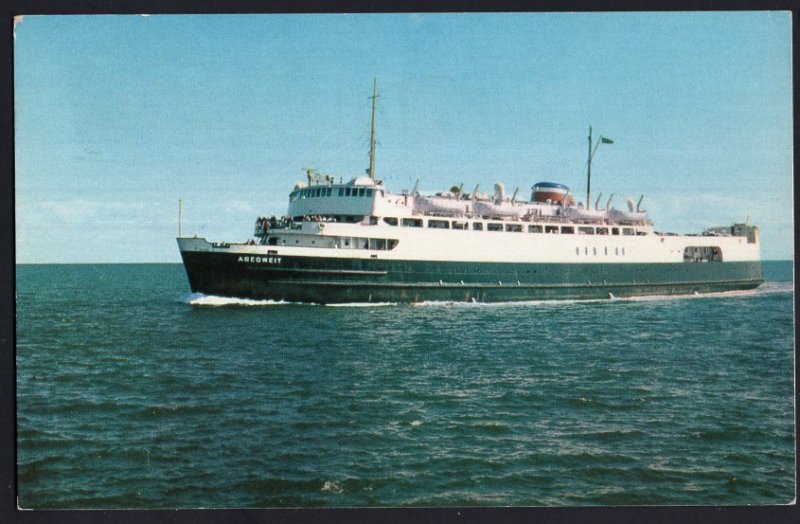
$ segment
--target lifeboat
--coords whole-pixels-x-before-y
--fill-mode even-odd
[[[529,213],[530,211],[529,207],[513,204],[510,202],[504,202],[496,203],[489,201],[477,201],[474,206],[474,215],[478,216],[497,217],[521,217]]]
[[[606,216],[606,210],[599,210],[587,209],[580,207],[571,207],[565,209],[565,215],[570,218],[576,220],[588,220],[592,221],[603,220]]]
[[[608,213],[611,220],[619,222],[642,222],[647,220],[647,213],[642,211],[624,211],[615,209],[611,209]]]
[[[462,216],[468,212],[469,201],[460,200],[453,197],[431,196],[416,196],[414,202],[414,211],[420,213],[424,214],[428,213],[437,215],[458,216]]]

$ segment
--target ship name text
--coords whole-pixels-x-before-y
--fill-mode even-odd
[[[281,264],[281,257],[273,256],[238,256],[238,262],[243,263],[250,263],[273,264]]]

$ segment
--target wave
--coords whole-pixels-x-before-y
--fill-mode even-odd
[[[793,283],[766,283],[755,289],[747,290],[738,290],[715,292],[686,294],[668,295],[653,295],[622,298],[618,300],[640,302],[647,301],[670,300],[702,299],[705,298],[727,298],[752,297],[775,293],[793,293]]]
[[[485,302],[438,301],[423,301],[411,304],[418,307],[515,307],[551,305],[586,304],[596,303],[641,302],[714,298],[726,298],[749,297],[778,293],[794,293],[793,284],[789,282],[768,282],[755,289],[749,290],[739,290],[715,292],[666,295],[650,295],[626,297],[619,297],[612,295],[607,298],[581,299],[550,299],[515,301]]]
[[[195,306],[208,306],[213,307],[236,306],[271,306],[296,305],[319,306],[320,304],[309,302],[292,302],[283,300],[259,299],[254,299],[209,295],[201,293],[193,293],[180,300],[184,303]],[[394,306],[398,304],[394,302],[354,302],[351,303],[325,304],[329,307],[377,307]]]
[[[448,301],[423,301],[409,304],[416,307],[494,307],[509,307],[571,304],[596,303],[623,300],[616,297],[612,299],[607,298],[597,299],[546,299],[534,300],[512,301],[484,302]]]
[[[283,301],[250,299],[244,298],[228,297],[212,295],[206,295],[202,293],[192,293],[182,299],[182,302],[194,306],[208,306],[212,307],[235,306],[269,306],[293,304],[294,303]]]
[[[766,282],[759,287],[756,291],[763,293],[792,293],[794,290],[793,282],[789,281],[790,282]]]
[[[394,302],[355,302],[351,303],[346,303],[326,304],[327,307],[376,307],[395,306],[398,304]]]

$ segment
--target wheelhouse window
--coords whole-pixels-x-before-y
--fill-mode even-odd
[[[345,192],[345,188],[341,187],[339,188],[338,189],[338,196],[340,197],[344,196]]]
[[[508,232],[522,232],[522,225],[520,224],[506,224],[505,229]]]
[[[562,226],[561,229],[561,234],[574,234],[575,231],[573,226]]]
[[[545,226],[545,233],[554,234],[558,234],[559,232],[559,227],[554,225],[549,225]]]
[[[487,226],[487,230],[490,231],[503,231],[503,224],[499,223],[488,223]]]
[[[462,230],[467,229],[468,229],[468,225],[466,222],[454,221],[452,223],[452,229]]]
[[[585,227],[578,227],[578,233],[580,234],[589,235],[593,235],[594,233],[594,229],[593,227],[589,227],[583,226]]]
[[[615,227],[613,227],[611,231],[612,231],[612,235],[619,235],[619,228]]]
[[[596,234],[599,235],[608,235],[609,233],[608,228],[604,227],[600,227],[596,228]]]
[[[625,236],[631,236],[635,234],[633,228],[623,228],[622,233]]]
[[[483,229],[483,223],[481,222],[474,222],[472,228],[473,226],[473,230],[478,231],[482,231]]]
[[[393,226],[397,226],[398,224],[398,219],[395,217],[383,217],[383,222],[389,225]]]
[[[449,221],[445,220],[428,219],[428,227],[430,228],[449,229],[450,225]]]
[[[358,191],[358,196],[361,197],[365,196],[365,194],[366,188],[359,188]]]
[[[346,197],[350,197],[351,195],[351,188],[349,187],[345,189],[345,195]]]
[[[371,188],[367,188],[366,191],[366,196],[368,197],[372,197],[373,195],[373,189]]]
[[[402,221],[402,226],[405,227],[422,227],[423,223],[422,219],[412,218],[403,218]]]
[[[529,225],[528,228],[528,232],[531,233],[542,233],[543,229],[541,225]]]

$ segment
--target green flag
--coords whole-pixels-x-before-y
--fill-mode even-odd
[[[605,144],[613,144],[614,142],[613,140],[608,138],[601,135],[601,142]]]

